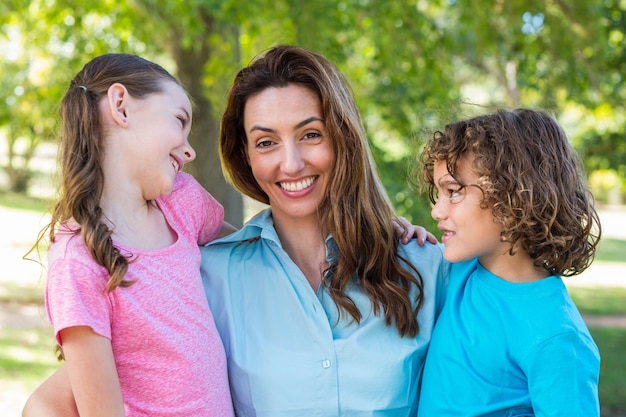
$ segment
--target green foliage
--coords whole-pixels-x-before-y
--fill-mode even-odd
[[[0,132],[13,152],[4,168],[22,188],[28,185],[29,158],[40,142],[54,139],[57,106],[71,75],[93,56],[114,51],[137,53],[163,64],[181,79],[197,105],[191,141],[203,163],[190,165],[191,172],[231,211],[241,200],[232,199],[217,169],[216,138],[224,97],[236,71],[261,51],[279,43],[295,43],[320,52],[337,64],[353,86],[384,182],[400,213],[422,224],[429,222],[429,204],[407,185],[407,175],[416,159],[415,136],[421,140],[451,119],[465,116],[452,108],[465,101],[490,107],[495,105],[545,107],[563,116],[577,104],[575,121],[584,121],[584,126],[574,129],[573,141],[584,155],[588,172],[598,169],[612,169],[624,178],[622,138],[625,130],[623,118],[609,118],[606,127],[598,128],[599,109],[609,107],[611,115],[624,114],[626,60],[624,42],[626,23],[624,0],[552,2],[529,0],[451,0],[429,1],[319,0],[311,3],[298,0],[193,0],[182,2],[147,0],[124,2],[85,0],[11,0],[0,5],[3,18],[0,45],[11,46],[0,59],[4,75],[0,81]]]

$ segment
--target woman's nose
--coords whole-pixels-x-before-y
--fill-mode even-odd
[[[301,150],[297,145],[294,144],[284,145],[284,151],[282,155],[281,168],[285,173],[290,174],[294,174],[300,171],[305,166],[303,156]]]

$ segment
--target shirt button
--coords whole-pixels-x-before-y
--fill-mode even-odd
[[[330,360],[324,360],[322,363],[323,368],[326,369],[330,367],[331,365],[331,364]]]

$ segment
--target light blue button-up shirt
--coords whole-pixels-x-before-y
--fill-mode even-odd
[[[351,285],[346,291],[363,314],[360,324],[351,321],[351,316],[339,315],[337,308],[323,285],[315,293],[303,274],[283,249],[274,228],[270,209],[266,210],[248,222],[242,230],[202,248],[202,272],[206,293],[220,334],[225,345],[231,389],[237,416],[307,417],[322,416],[411,416],[416,414],[421,374],[435,319],[444,303],[449,268],[443,259],[441,246],[429,244],[420,247],[413,241],[399,248],[400,255],[411,261],[423,277],[425,302],[419,314],[420,332],[416,338],[400,337],[395,326],[386,327],[383,315],[373,316],[370,300],[357,285]],[[329,237],[326,245],[334,245],[333,238]]]

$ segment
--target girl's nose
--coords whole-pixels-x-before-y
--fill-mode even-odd
[[[192,146],[187,142],[186,143],[183,149],[183,153],[185,157],[185,163],[193,161],[196,157],[196,153]]]

